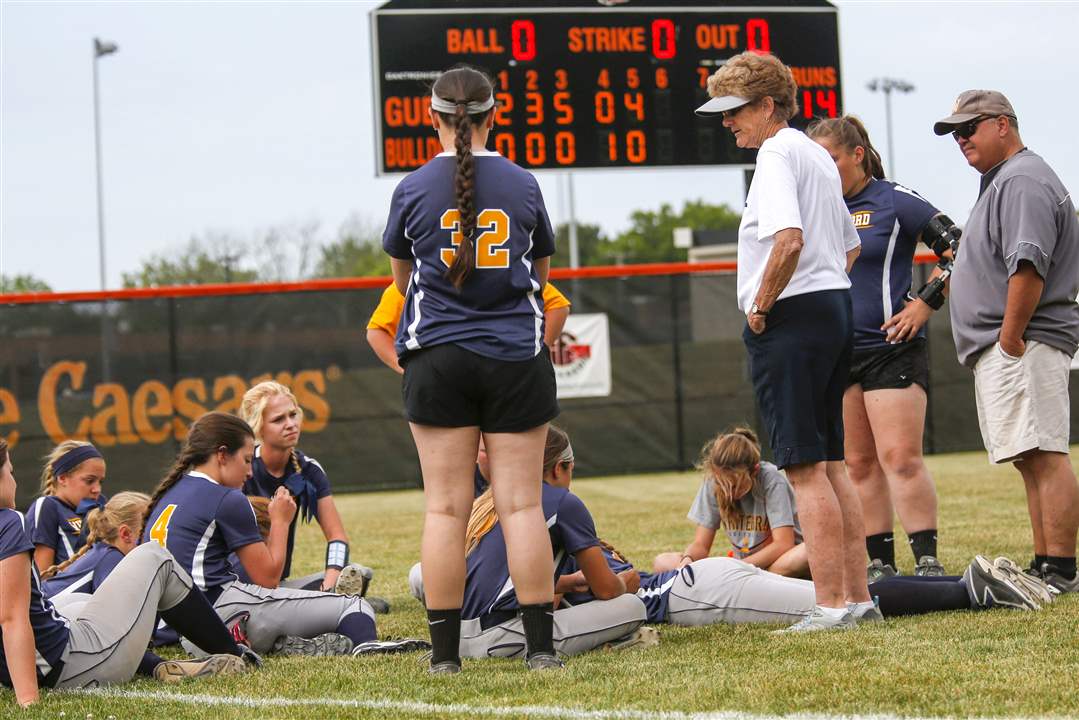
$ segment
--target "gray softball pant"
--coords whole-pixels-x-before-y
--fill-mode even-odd
[[[719,623],[793,623],[808,615],[816,605],[813,582],[781,576],[732,558],[713,557],[693,562],[673,578],[668,601],[668,622],[679,625],[695,626]]]
[[[63,667],[55,687],[68,689],[90,687],[127,682],[133,678],[146,650],[154,629],[158,611],[170,609],[180,603],[191,591],[192,579],[170,553],[154,541],[136,547],[118,565],[93,595],[86,596],[86,602],[73,602],[65,606],[63,613],[69,624],[69,641],[62,657]]]

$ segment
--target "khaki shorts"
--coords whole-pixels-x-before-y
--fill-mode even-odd
[[[985,446],[993,463],[1010,462],[1029,450],[1036,450],[1067,453],[1069,449],[1070,413],[1069,386],[1071,358],[1066,353],[1046,344],[1028,340],[1024,354],[1020,359],[1007,355],[997,343],[984,351],[974,367],[976,400],[979,424]]]

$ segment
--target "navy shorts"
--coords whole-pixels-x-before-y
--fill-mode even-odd
[[[506,433],[521,432],[537,427],[555,418],[559,413],[554,372],[549,352],[545,345],[535,357],[522,361],[502,361],[477,354],[452,343],[445,343],[411,353],[405,358],[402,392],[408,420],[417,424],[443,427],[462,427],[477,426],[484,432]]]
[[[828,290],[794,296],[778,301],[768,313],[765,332],[757,336],[746,326],[743,337],[748,353],[750,373],[764,426],[768,434],[776,465],[782,468],[798,464],[844,460],[844,444],[842,403],[849,376],[853,339],[852,307],[849,290]]]

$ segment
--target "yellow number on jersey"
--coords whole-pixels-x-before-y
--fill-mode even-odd
[[[476,239],[476,267],[483,269],[506,269],[510,267],[510,253],[508,248],[502,247],[509,239],[509,217],[502,209],[484,209],[477,215],[477,229],[483,230]],[[460,215],[458,210],[450,209],[443,213],[440,220],[440,227],[451,232],[451,247],[441,249],[440,257],[447,268],[452,264],[456,250],[463,238],[460,227]]]
[[[156,541],[162,548],[167,548],[168,525],[177,506],[176,504],[169,504],[164,509],[151,528],[150,535],[151,540]]]

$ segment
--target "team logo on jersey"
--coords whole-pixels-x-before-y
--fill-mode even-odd
[[[83,521],[81,517],[77,516],[68,518],[66,522],[76,534],[81,534],[82,530],[82,525]]]
[[[872,227],[871,217],[872,219],[872,211],[864,210],[866,211],[858,211],[851,214],[851,218],[856,229],[862,229]]]
[[[576,336],[568,332],[563,332],[550,350],[552,362],[563,374],[572,375],[582,370],[591,356],[591,345],[579,342]]]

